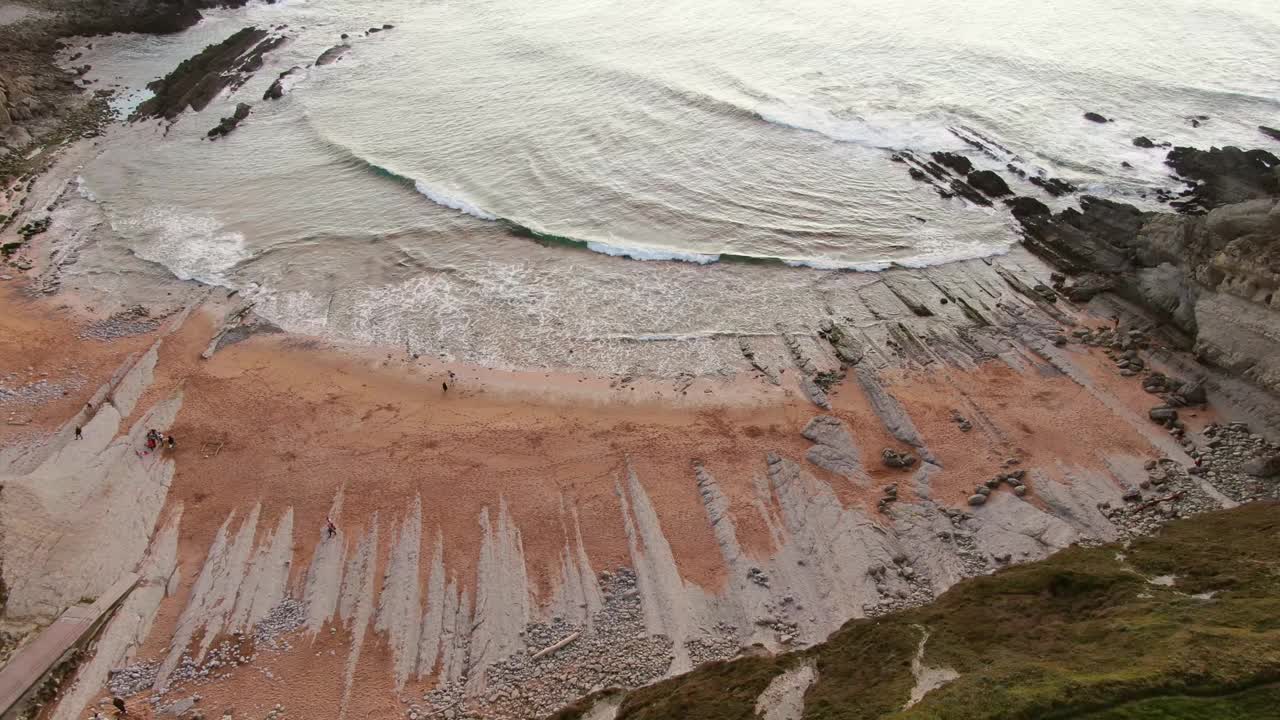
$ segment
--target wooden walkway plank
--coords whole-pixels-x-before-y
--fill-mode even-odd
[[[38,684],[69,650],[87,638],[138,583],[140,577],[135,573],[127,573],[91,604],[73,606],[18,651],[0,671],[0,716],[7,716],[29,691]]]

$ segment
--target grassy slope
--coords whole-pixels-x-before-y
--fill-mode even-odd
[[[628,694],[619,712],[618,720],[721,720],[753,718],[755,698],[774,676],[800,659],[815,658],[820,678],[806,695],[804,718],[815,720],[895,719],[1082,718],[1097,720],[1262,717],[1280,705],[1280,503],[1259,503],[1171,524],[1159,536],[1135,541],[1129,547],[1071,548],[1048,559],[961,582],[929,606],[874,620],[851,621],[823,644],[792,655],[708,664],[692,673]],[[931,630],[924,663],[957,669],[961,678],[930,694],[911,710],[902,710],[914,682],[909,668],[924,626]],[[1170,574],[1178,576],[1173,588],[1153,585],[1146,578]],[[576,707],[561,713],[556,720],[574,720],[582,711]],[[1190,596],[1212,591],[1211,600]]]

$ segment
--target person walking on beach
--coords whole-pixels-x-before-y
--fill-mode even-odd
[[[173,435],[171,434],[166,436],[165,440],[166,444],[168,450],[172,452],[176,447],[176,441]]]
[[[82,428],[79,426],[75,426],[74,432],[74,436],[76,440],[82,440]]]
[[[332,519],[326,516],[326,526],[325,531],[330,539],[331,538],[335,537],[337,531],[336,526]]]

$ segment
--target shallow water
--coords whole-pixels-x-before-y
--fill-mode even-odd
[[[187,114],[165,134],[156,124],[138,125],[84,172],[86,189],[102,202],[127,249],[182,276],[255,292],[263,310],[290,329],[412,345],[493,364],[562,364],[565,344],[618,336],[668,338],[772,331],[820,305],[825,272],[741,264],[743,258],[766,258],[805,267],[879,269],[894,264],[919,266],[1004,252],[1017,239],[1006,213],[941,198],[889,159],[895,149],[964,151],[980,167],[1003,170],[1006,163],[1070,180],[1089,191],[1142,203],[1141,193],[1170,184],[1161,151],[1133,147],[1136,134],[1179,144],[1265,144],[1255,127],[1280,118],[1280,6],[1270,2],[1127,2],[834,2],[830,0],[640,4],[609,0],[436,2],[294,1],[214,13],[187,34],[163,38],[126,36],[98,39],[89,57],[100,85],[120,84],[122,110],[141,99],[145,82],[247,24],[286,25],[294,41],[272,54],[255,80],[198,114]],[[352,51],[332,66],[306,68],[282,101],[261,101],[262,92],[280,71],[310,63],[343,32],[352,32]],[[224,141],[200,139],[239,100],[256,105],[248,121]],[[951,129],[980,133],[1004,148],[989,158],[965,145]],[[504,221],[563,240],[546,247],[508,231]],[[1015,192],[1050,198],[1006,172]],[[1116,119],[1104,127],[1081,118],[1088,109]],[[396,28],[367,36],[361,30],[385,23]],[[690,261],[641,263],[612,256]],[[1210,116],[1198,129],[1186,119]]]

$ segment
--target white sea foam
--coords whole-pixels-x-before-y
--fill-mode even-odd
[[[230,282],[225,273],[249,256],[244,236],[237,232],[225,231],[221,223],[211,217],[197,214],[175,207],[150,207],[136,216],[111,220],[116,231],[138,239],[133,248],[136,256],[165,266],[177,277],[184,280],[195,280],[211,284],[229,286]]]
[[[806,267],[821,270],[843,270],[865,272],[877,272],[885,270],[893,266],[893,261],[873,261],[853,262],[824,258],[807,258],[805,259],[787,259],[782,262],[791,267]]]
[[[489,213],[463,198],[448,194],[419,180],[415,180],[414,184],[418,192],[440,205],[475,217],[484,220],[492,221],[498,218],[494,215]]]
[[[88,186],[86,182],[82,176],[77,175],[75,179],[76,187],[78,194],[83,198],[92,202],[97,202],[97,197]]]
[[[686,251],[652,248],[631,247],[615,245],[598,241],[591,241],[587,243],[588,249],[598,253],[618,257],[625,257],[637,260],[654,261],[679,261],[700,264],[707,264],[717,262],[721,257],[717,254],[705,254]]]
[[[924,123],[909,117],[888,117],[868,119],[861,117],[841,118],[831,111],[802,101],[760,106],[755,110],[764,121],[778,125],[817,133],[837,141],[873,148],[892,150],[900,149],[941,150],[962,149],[964,145],[941,124]]]

